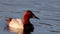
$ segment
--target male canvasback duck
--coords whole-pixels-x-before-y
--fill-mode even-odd
[[[25,31],[31,30],[31,32],[34,28],[34,26],[30,23],[29,19],[30,21],[30,18],[34,18],[39,19],[39,18],[35,16],[33,12],[29,10],[26,10],[23,15],[22,18],[23,19],[16,19],[10,18],[6,19],[7,25],[9,29],[11,26],[12,30],[13,28],[22,29]]]

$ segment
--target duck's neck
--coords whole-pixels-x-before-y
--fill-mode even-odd
[[[22,22],[23,20],[23,24],[30,24],[29,18],[27,17],[23,17]]]

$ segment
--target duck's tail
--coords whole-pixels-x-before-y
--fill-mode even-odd
[[[8,18],[4,20],[7,22],[8,25],[12,19],[13,18]]]

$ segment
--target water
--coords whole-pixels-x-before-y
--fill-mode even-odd
[[[5,29],[4,31],[4,28],[6,25],[5,19],[8,17],[17,18],[21,18],[24,12],[24,10],[28,10],[26,9],[32,10],[33,13],[41,19],[39,20],[35,19],[31,19],[30,21],[34,26],[35,27],[34,32],[31,32],[31,34],[60,34],[60,0],[0,0],[0,34],[14,34],[16,33],[6,31]]]

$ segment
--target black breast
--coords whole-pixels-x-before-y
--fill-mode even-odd
[[[24,27],[24,31],[27,32],[33,32],[34,28],[35,27],[31,24],[25,24]]]

